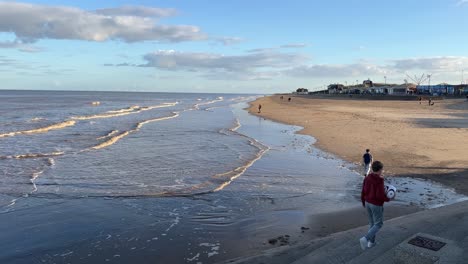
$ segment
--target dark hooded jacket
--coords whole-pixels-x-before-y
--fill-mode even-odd
[[[390,199],[386,196],[384,184],[384,180],[377,174],[371,173],[365,177],[363,184],[361,195],[361,200],[364,207],[366,202],[379,206],[383,206],[384,202],[390,201]]]

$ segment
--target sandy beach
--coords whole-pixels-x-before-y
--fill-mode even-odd
[[[291,96],[291,102],[286,99],[290,96],[284,96],[284,101],[277,95],[261,98],[251,104],[250,112],[268,119],[304,127],[300,133],[310,135],[316,138],[316,146],[345,160],[357,164],[362,163],[362,156],[366,148],[370,149],[375,160],[381,160],[385,165],[385,173],[389,176],[404,176],[430,179],[456,189],[459,193],[468,194],[468,103],[463,99],[452,99],[436,101],[431,107],[426,101],[419,102],[415,101],[363,100],[352,98],[322,98],[310,96]],[[258,104],[262,105],[261,113],[258,113]]]

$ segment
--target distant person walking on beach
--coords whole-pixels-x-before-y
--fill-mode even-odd
[[[364,174],[364,176],[367,176],[369,174],[371,167],[370,169],[373,159],[372,155],[370,154],[370,150],[368,149],[366,149],[366,153],[363,156]]]
[[[258,109],[258,113],[261,113],[261,110],[262,106],[263,105],[259,104]]]
[[[288,99],[288,102],[292,101],[291,100],[290,96]]]
[[[280,99],[283,100],[283,96],[281,96]]]
[[[372,172],[366,177],[364,179],[361,195],[362,206],[366,208],[368,215],[369,225],[370,227],[367,234],[359,240],[362,249],[371,248],[376,245],[375,239],[377,233],[383,225],[383,214],[384,210],[383,206],[384,202],[388,202],[391,200],[386,196],[384,184],[384,178],[382,174],[383,170],[383,164],[379,161],[372,162]]]
[[[421,104],[422,98],[423,97],[419,97],[419,104]]]

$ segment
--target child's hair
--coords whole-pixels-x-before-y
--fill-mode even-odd
[[[366,152],[369,152],[371,150],[367,149],[366,148]]]
[[[383,163],[379,161],[374,161],[371,166],[372,167],[372,171],[375,172],[377,172],[381,170],[382,168],[383,170]]]

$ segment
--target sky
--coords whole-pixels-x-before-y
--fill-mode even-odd
[[[425,85],[445,82],[455,84],[468,83],[468,0],[398,0],[386,1],[364,0],[294,0],[286,1],[258,0],[214,1],[210,0],[136,1],[77,1],[36,0],[32,1],[0,1],[0,89],[112,91],[249,93],[269,93],[289,92],[300,87],[319,91],[331,83],[356,84],[368,79],[380,83],[420,82]]]

